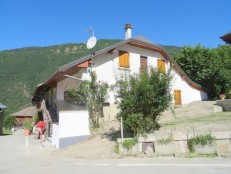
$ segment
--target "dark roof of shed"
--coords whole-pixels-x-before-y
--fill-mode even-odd
[[[23,117],[28,116],[26,117],[30,116],[32,117],[33,116],[34,116],[37,110],[36,107],[30,107],[26,108],[22,110],[12,114],[12,116]]]

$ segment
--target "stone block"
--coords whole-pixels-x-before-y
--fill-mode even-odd
[[[216,153],[216,144],[215,143],[211,143],[211,144],[203,146],[201,145],[196,145],[195,148],[195,153],[200,154],[211,154]]]
[[[188,148],[187,141],[174,141],[174,146],[175,150],[174,148],[175,154],[184,154],[189,152]]]
[[[144,152],[146,154],[153,154],[154,150],[154,143],[152,142],[143,142],[142,145],[142,152]]]
[[[226,141],[228,140],[216,140],[216,145],[217,153],[223,153],[228,152],[227,142]]]
[[[175,154],[181,154],[179,141],[174,141],[174,146],[175,150],[174,148]]]
[[[187,140],[187,134],[185,133],[179,132],[175,132],[174,134],[173,132],[173,137],[174,141]]]
[[[160,144],[156,142],[154,142],[154,146],[155,152],[156,154],[161,155],[167,156],[170,155],[174,155],[175,153],[174,143],[172,142],[171,142],[167,144]]]
[[[135,145],[130,148],[132,149],[127,149],[121,144],[119,144],[119,150],[120,154],[126,154],[124,155],[131,154],[129,155],[134,154],[135,154],[139,153],[139,149],[138,144]]]
[[[157,137],[154,135],[151,134],[146,137],[139,137],[138,140],[140,142],[153,142],[157,140]]]
[[[231,152],[231,139],[227,139],[226,141],[227,145],[227,148],[228,152]]]
[[[214,139],[230,139],[231,137],[231,132],[225,131],[227,132],[213,132],[210,134],[216,138]]]
[[[211,109],[213,112],[223,112],[223,110],[221,106],[214,105]]]

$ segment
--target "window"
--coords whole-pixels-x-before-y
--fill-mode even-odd
[[[147,57],[141,56],[140,57],[140,72],[144,72],[142,71],[147,70]]]
[[[120,51],[119,52],[119,66],[125,68],[129,68],[130,66],[129,57],[129,53],[128,52]]]
[[[166,72],[165,67],[165,60],[158,59],[158,63],[157,61],[158,65],[158,68],[159,72],[164,73]]]

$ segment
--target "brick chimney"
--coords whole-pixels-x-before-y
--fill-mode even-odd
[[[125,29],[124,27],[125,31],[125,40],[128,39],[132,37],[131,33],[132,25],[130,24],[125,24]]]

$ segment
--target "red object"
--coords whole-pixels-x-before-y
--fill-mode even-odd
[[[39,121],[36,125],[36,126],[44,129],[45,127],[45,122],[41,121]]]
[[[30,129],[26,129],[24,130],[25,136],[29,136],[30,134]]]

